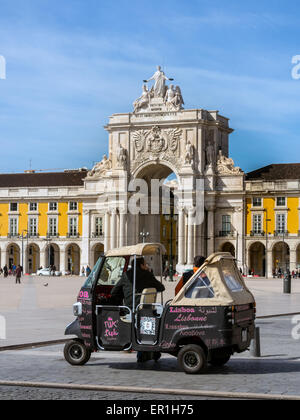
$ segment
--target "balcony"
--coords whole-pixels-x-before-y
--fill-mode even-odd
[[[232,231],[219,231],[219,237],[234,237],[234,232]]]
[[[48,232],[47,233],[46,237],[49,238],[59,238],[60,235],[58,233]]]
[[[80,237],[79,233],[75,232],[68,232],[67,234],[67,238],[78,238]]]
[[[20,238],[20,235],[17,233],[8,233],[7,236],[7,238],[12,239],[16,239]]]
[[[28,238],[39,238],[39,234],[37,233],[32,233],[32,232],[28,234]]]
[[[104,235],[104,233],[102,232],[92,232],[92,238],[94,239],[98,238],[96,239],[100,238],[103,239]]]
[[[279,230],[275,230],[274,233],[274,237],[288,237],[289,235],[289,231]]]
[[[263,237],[265,236],[265,232],[261,230],[256,230],[258,231],[250,231],[250,236],[253,236],[251,237],[256,236]]]

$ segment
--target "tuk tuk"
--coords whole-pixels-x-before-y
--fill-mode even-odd
[[[65,358],[71,365],[82,365],[88,362],[92,352],[133,350],[148,356],[145,360],[153,359],[158,360],[162,352],[177,357],[180,368],[189,374],[200,373],[208,363],[218,367],[228,362],[232,354],[247,350],[254,335],[256,310],[254,297],[248,289],[231,253],[222,252],[211,255],[183,287],[174,298],[163,303],[163,292],[159,304],[157,300],[157,293],[155,289],[144,289],[139,299],[140,303],[136,304],[136,259],[140,256],[157,255],[161,264],[164,247],[158,243],[145,243],[112,250],[99,259],[80,291],[77,303],[72,307],[76,320],[67,327],[65,334],[78,337],[67,342],[64,351]],[[104,297],[109,299],[112,288],[130,267],[134,271],[132,291],[133,303],[132,307],[102,304]]]

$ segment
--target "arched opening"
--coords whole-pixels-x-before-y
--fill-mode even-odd
[[[78,275],[79,275],[80,271],[80,249],[78,245],[76,244],[70,244],[66,249],[67,267],[67,272],[68,270],[71,274]]]
[[[249,257],[248,261],[249,261],[248,267],[251,273],[252,274],[260,276],[265,276],[265,257],[266,255],[265,250],[265,246],[260,242],[255,242],[250,246],[249,251]]]
[[[26,249],[26,258],[25,267],[26,273],[33,274],[31,273],[36,273],[40,266],[40,249],[38,245],[34,244],[29,244]]]
[[[231,253],[232,256],[235,256],[235,248],[233,244],[229,242],[227,242],[223,244],[221,248],[221,252],[227,252]]]
[[[140,202],[141,212],[137,215],[136,224],[136,240],[133,242],[160,242],[166,247],[166,254],[163,261],[163,266],[168,266],[175,272],[178,259],[177,226],[178,222],[176,192],[178,188],[178,181],[177,176],[170,167],[160,163],[152,163],[142,168],[135,176],[135,179],[145,181],[144,187],[146,187],[144,193],[143,198]],[[154,274],[159,274],[159,263],[156,257],[151,257],[148,262],[152,268],[158,271]]]
[[[99,243],[95,245],[94,246],[92,249],[92,265],[94,266],[98,260],[104,252],[104,245],[101,243]]]
[[[56,269],[54,270],[59,270],[60,264],[60,250],[58,245],[56,244],[51,244],[46,247],[46,267],[51,267]]]
[[[11,270],[18,265],[21,264],[21,254],[19,246],[16,244],[9,244],[7,248],[7,265],[9,270]]]
[[[278,273],[282,273],[282,274],[286,272],[286,270],[290,268],[290,250],[288,245],[284,242],[279,242],[274,245],[273,250],[272,256],[273,258],[273,270]]]

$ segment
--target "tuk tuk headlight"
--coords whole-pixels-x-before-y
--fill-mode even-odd
[[[77,317],[82,315],[82,303],[80,302],[78,302],[73,305],[73,312],[74,316],[76,316]]]

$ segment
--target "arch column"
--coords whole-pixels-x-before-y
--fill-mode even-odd
[[[41,250],[40,253],[40,265],[42,268],[46,268],[46,248],[45,248]]]
[[[266,272],[267,278],[271,278],[273,274],[273,265],[272,250],[268,249],[269,250],[266,250],[267,271],[267,274]]]
[[[66,271],[66,253],[65,249],[61,249],[60,247],[60,270],[63,274],[64,271]]]
[[[82,249],[81,262],[80,273],[82,268],[82,267],[86,267],[90,262],[90,257],[89,259],[90,253],[90,220],[91,218],[89,209],[85,209],[83,212],[83,221],[82,242]]]
[[[104,245],[105,249],[104,250],[105,252],[109,250],[110,246],[109,234],[110,232],[110,215],[109,211],[107,211],[105,212],[104,223]]]
[[[207,256],[208,256],[214,253],[215,249],[215,208],[214,206],[210,206],[208,207],[207,208],[207,237],[208,235],[207,244]]]
[[[297,266],[297,250],[293,249],[290,249],[290,271],[296,270]]]
[[[185,251],[184,253],[185,247],[185,231],[184,220],[185,216],[184,212],[184,208],[180,207],[178,210],[178,265],[180,266],[184,265],[185,259]]]
[[[124,209],[121,209],[119,215],[120,219],[120,223],[119,242],[119,247],[126,246],[126,236],[125,231],[127,216],[127,214]]]
[[[195,211],[194,206],[193,208],[189,208],[188,213],[188,228],[187,247],[187,265],[192,266],[193,266],[194,252],[194,215]]]
[[[7,263],[7,253],[5,248],[2,248],[1,251],[1,267],[3,268]]]
[[[112,249],[116,248],[116,241],[117,223],[117,212],[115,208],[114,207],[111,211],[110,229],[111,235],[111,241],[110,248]]]

